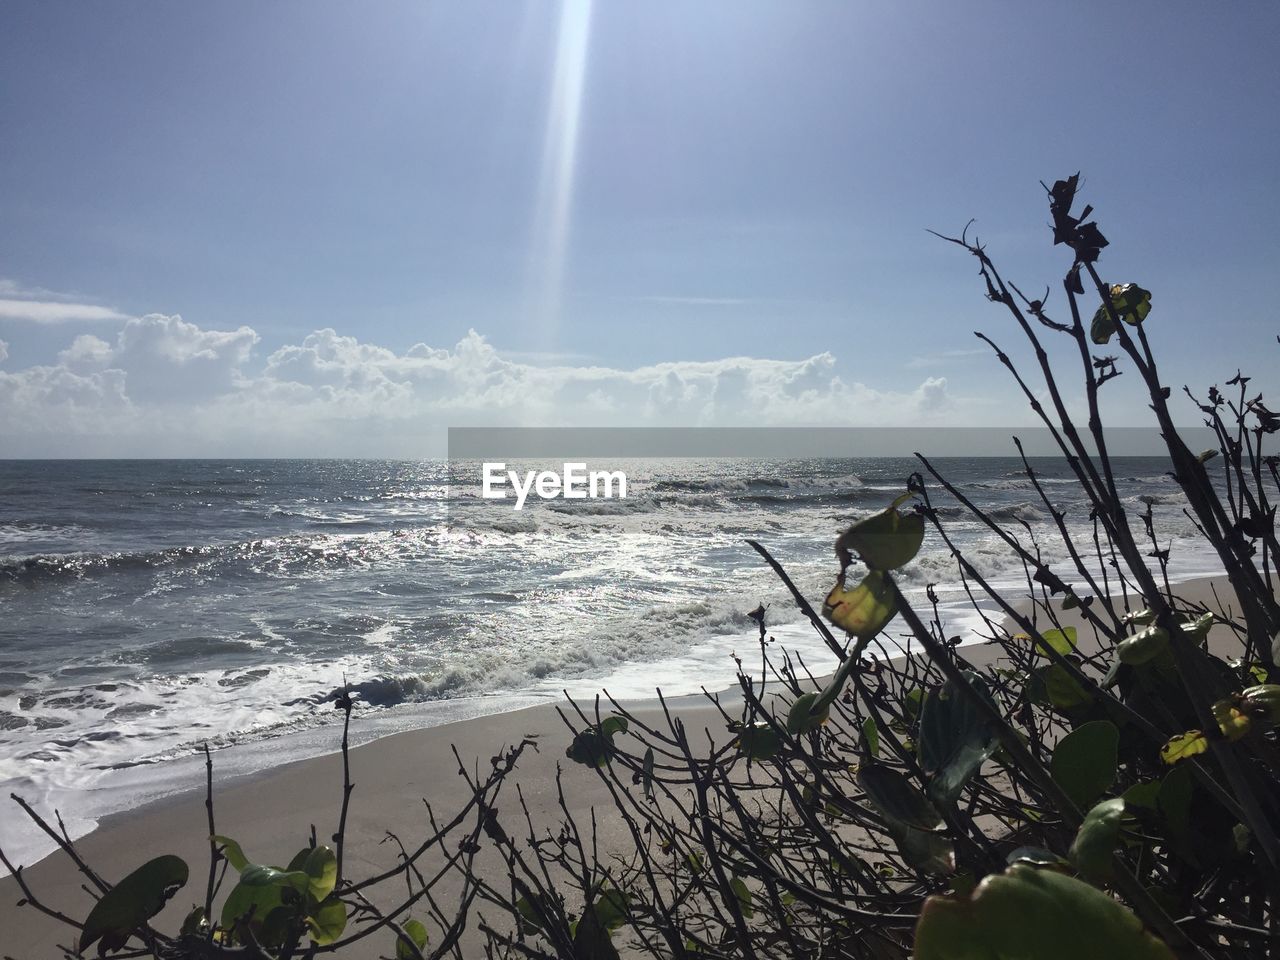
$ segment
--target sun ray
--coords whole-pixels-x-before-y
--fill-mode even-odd
[[[554,68],[543,150],[533,246],[534,281],[533,320],[544,348],[552,347],[559,324],[563,304],[581,116],[584,97],[592,7],[592,0],[563,0],[560,10]]]

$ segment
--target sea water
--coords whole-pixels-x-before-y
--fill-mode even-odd
[[[744,460],[628,462],[626,498],[532,501],[521,511],[495,508],[480,497],[480,477],[460,479],[445,461],[322,460],[0,461],[0,796],[16,791],[46,812],[59,807],[73,832],[83,833],[103,814],[203,782],[194,753],[237,745],[219,771],[242,772],[335,748],[333,699],[345,682],[356,695],[360,738],[599,690],[624,699],[722,689],[734,683],[736,653],[758,663],[756,630],[747,613],[764,603],[770,635],[820,675],[836,663],[747,538],[764,543],[816,606],[838,572],[832,542],[849,521],[891,503],[919,464],[908,459]],[[985,457],[939,461],[949,481],[1072,579],[1063,542],[1017,460]],[[1215,559],[1203,552],[1164,459],[1132,458],[1114,462],[1132,518],[1151,504],[1160,546],[1172,545],[1172,573],[1177,579],[1218,572]],[[948,636],[977,640],[984,622],[963,594],[952,553],[933,530],[901,579],[919,600],[934,583]],[[935,506],[958,547],[995,585],[1026,595],[1024,567],[990,531],[932,483]],[[1064,462],[1037,461],[1041,482],[1080,546],[1092,543],[1093,523]],[[31,863],[49,847],[11,807],[0,818],[0,842],[14,861]]]

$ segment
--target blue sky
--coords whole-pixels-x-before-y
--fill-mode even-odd
[[[72,3],[20,0],[0,6],[0,423],[9,455],[429,453],[445,424],[467,422],[1025,422],[999,366],[976,350],[975,327],[1016,343],[1006,319],[982,300],[971,260],[924,229],[957,230],[970,218],[1007,274],[1029,292],[1058,279],[1068,259],[1049,245],[1040,181],[1083,170],[1085,191],[1112,243],[1101,263],[1105,277],[1153,289],[1152,331],[1170,382],[1208,385],[1249,364],[1265,384],[1277,330],[1269,289],[1280,265],[1280,113],[1279,7],[1273,3],[703,2],[382,2]],[[1133,375],[1107,385],[1117,421],[1142,422]]]

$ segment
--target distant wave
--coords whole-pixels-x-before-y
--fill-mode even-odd
[[[37,555],[0,562],[0,580],[31,584],[47,580],[71,579],[118,570],[147,569],[163,564],[195,562],[216,554],[220,548],[213,546],[190,546],[135,553],[81,553]]]
[[[219,544],[198,544],[135,552],[41,554],[0,561],[0,581],[31,586],[49,582],[59,582],[133,571],[149,571],[213,563],[223,575],[236,568],[246,574],[265,575],[287,572],[295,573],[313,567],[367,566],[376,559],[394,559],[397,555],[421,553],[420,549],[398,549],[397,545],[407,532],[381,524],[373,531],[354,532],[346,535],[317,533],[248,540]],[[381,538],[383,544],[376,557],[351,540],[371,536]],[[350,528],[358,524],[335,524],[342,528]]]

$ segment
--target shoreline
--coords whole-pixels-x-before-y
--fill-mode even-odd
[[[436,725],[385,732],[355,731],[360,718],[353,718],[353,737],[361,741],[349,751],[354,789],[346,853],[355,875],[386,869],[391,858],[382,842],[388,829],[407,839],[423,835],[422,798],[447,815],[464,806],[467,796],[453,748],[465,763],[484,763],[502,749],[533,736],[538,750],[525,752],[515,775],[534,816],[553,817],[558,811],[554,786],[560,765],[573,786],[566,793],[572,809],[586,813],[595,804],[610,805],[596,777],[576,777],[576,765],[562,761],[570,736],[555,709],[568,703],[561,697],[509,710],[456,719]],[[336,824],[342,789],[340,731],[328,724],[314,728],[332,735],[329,751],[227,776],[224,750],[214,754],[214,800],[218,831],[239,840],[251,857],[267,862],[285,861],[305,843],[312,823],[323,842]],[[109,878],[117,878],[152,856],[174,852],[192,865],[193,884],[173,898],[157,922],[175,927],[189,908],[208,856],[203,757],[197,757],[187,787],[134,808],[104,815],[95,828],[74,841],[80,854]],[[64,856],[45,856],[21,871],[41,899],[75,918],[86,910],[80,875]],[[16,908],[19,891],[13,876],[0,877],[0,928],[21,933],[6,949],[34,951],[70,930],[30,908]],[[667,698],[666,705],[683,718],[696,744],[703,741],[702,729],[722,731],[724,720],[702,693]],[[1213,604],[1214,587],[1221,593],[1224,577],[1191,579],[1177,584],[1180,595]],[[660,716],[662,707],[655,698],[618,700],[634,714]],[[975,662],[994,660],[998,649],[977,639],[968,655]],[[602,820],[601,847],[626,841],[620,830],[610,831]],[[741,693],[731,688],[719,692],[727,706]],[[591,699],[579,696],[578,702],[586,711]],[[378,955],[377,945],[370,943],[370,957]]]
[[[17,815],[0,823],[21,825],[21,832],[0,830],[0,846],[14,864],[32,868],[59,850],[11,801],[9,794],[18,794],[51,822],[61,812],[72,841],[79,842],[119,816],[134,816],[173,799],[204,788],[204,750],[193,740],[181,755],[145,760],[104,770],[100,778],[79,789],[61,788],[43,794],[33,785],[6,783],[0,803],[9,804]],[[657,704],[657,688],[648,685],[655,664],[633,661],[619,665],[604,678],[566,678],[519,691],[504,691],[378,706],[353,714],[350,732],[351,750],[405,733],[423,733],[471,721],[513,715],[531,707],[564,704],[566,692],[581,702],[607,690],[620,702],[630,705]],[[310,718],[292,729],[254,736],[212,748],[216,777],[229,784],[264,775],[287,765],[320,759],[340,751],[341,729],[332,701],[317,701]],[[753,634],[729,634],[699,643],[686,657],[661,661],[663,676],[676,667],[691,675],[705,666],[706,647],[727,660],[732,650],[757,643]],[[769,630],[779,643],[811,660],[813,656],[832,657],[804,620],[784,622]],[[687,681],[667,698],[668,703],[688,699],[703,701],[702,689]],[[718,672],[711,693],[736,695],[737,689],[728,670]],[[0,881],[10,875],[0,863]]]
[[[608,803],[608,795],[594,775],[563,758],[571,737],[556,708],[572,709],[562,700],[379,737],[349,750],[353,789],[344,857],[354,875],[369,875],[394,865],[394,852],[383,840],[390,830],[409,843],[428,834],[423,801],[447,818],[464,807],[470,795],[457,763],[486,765],[489,758],[528,738],[537,746],[524,752],[514,777],[534,818],[546,822],[559,811],[554,784],[563,766],[569,809],[581,814]],[[340,732],[331,752],[226,780],[220,777],[215,753],[213,795],[217,831],[238,840],[250,857],[265,862],[284,862],[307,841],[313,824],[322,843],[336,827],[342,798]],[[151,857],[172,852],[191,865],[191,881],[167,905],[155,922],[175,929],[203,891],[203,871],[209,855],[203,758],[199,780],[191,789],[103,818],[97,828],[74,842],[78,853],[109,879],[117,879]],[[71,929],[29,907],[16,906],[21,893],[13,875],[0,878],[0,930],[6,930],[5,953],[28,956],[70,939]],[[40,900],[76,918],[90,907],[81,885],[83,879],[68,858],[55,854],[20,870]],[[701,728],[724,728],[721,714],[701,694],[670,698],[665,706],[685,720],[695,747],[702,739]],[[660,721],[663,706],[656,700],[620,701],[633,715]],[[385,954],[388,945],[371,936],[349,955],[372,958]],[[623,842],[622,829],[602,823],[598,841],[607,849]],[[721,702],[732,711],[734,690],[721,693]],[[591,704],[580,700],[584,713]]]

